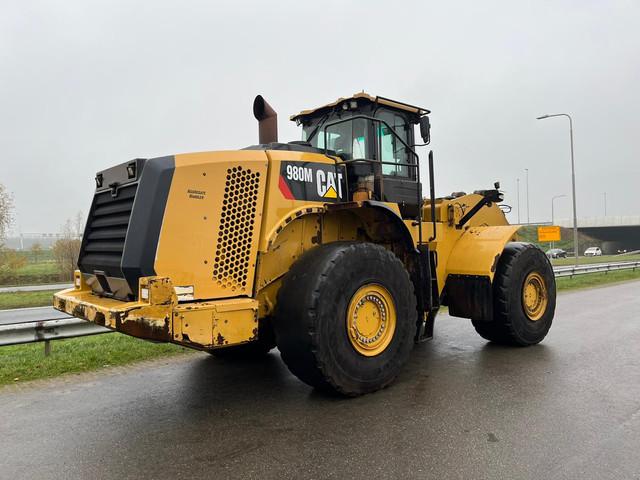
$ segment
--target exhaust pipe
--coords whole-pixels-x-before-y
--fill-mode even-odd
[[[269,104],[264,99],[261,95],[257,95],[254,100],[253,105],[253,112],[255,117],[259,123],[259,143],[262,144],[274,143],[278,141],[277,128],[277,114]]]

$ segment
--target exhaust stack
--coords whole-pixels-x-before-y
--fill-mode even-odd
[[[255,117],[259,123],[259,143],[264,144],[273,143],[278,141],[277,128],[277,114],[269,104],[264,99],[261,95],[257,95],[253,103],[253,112]]]

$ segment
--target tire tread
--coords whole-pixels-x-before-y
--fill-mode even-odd
[[[517,346],[527,346],[537,343],[543,339],[551,324],[551,320],[540,340],[529,341],[522,338],[515,325],[518,320],[518,312],[514,311],[516,307],[510,299],[511,291],[521,257],[531,251],[546,262],[547,268],[551,271],[553,284],[546,286],[551,294],[553,290],[553,299],[548,308],[552,310],[551,315],[555,309],[555,284],[551,265],[545,254],[533,244],[520,242],[510,242],[505,247],[499,261],[493,285],[494,290],[493,321],[480,321],[472,320],[473,325],[479,335],[490,341],[501,344]]]
[[[409,307],[413,313],[417,310],[413,285],[403,263],[392,252],[377,244],[352,242],[335,242],[320,246],[306,253],[293,267],[284,279],[277,298],[277,310],[275,328],[278,346],[283,360],[290,370],[304,382],[318,389],[348,396],[353,396],[386,387],[395,377],[388,378],[383,384],[366,391],[356,391],[346,388],[336,377],[331,359],[325,358],[326,349],[321,348],[321,342],[326,341],[319,333],[319,305],[330,278],[330,272],[339,266],[345,259],[359,256],[374,257],[381,263],[403,272],[402,282],[410,288]],[[392,358],[402,363],[405,359]],[[404,352],[407,348],[399,350],[399,354]]]

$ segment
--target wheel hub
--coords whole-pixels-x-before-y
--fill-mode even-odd
[[[528,318],[532,321],[536,321],[540,319],[546,311],[548,302],[548,293],[546,283],[543,277],[538,272],[531,272],[525,279],[523,287],[522,300],[524,311]]]
[[[358,289],[351,299],[347,312],[346,326],[350,343],[357,352],[365,356],[373,356],[378,355],[384,351],[390,343],[396,327],[396,311],[392,296],[386,288],[377,284],[369,284]]]

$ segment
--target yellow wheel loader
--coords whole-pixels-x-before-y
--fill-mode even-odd
[[[260,95],[252,105],[259,124],[259,144],[239,150],[183,154],[149,159],[135,159],[97,173],[95,189],[72,288],[54,295],[56,309],[135,337],[177,344],[223,356],[256,356],[277,346],[285,363],[298,378],[316,388],[353,396],[375,391],[390,384],[408,360],[413,344],[432,337],[437,310],[446,304],[450,315],[470,319],[477,332],[488,341],[520,346],[535,345],[547,335],[554,315],[556,294],[552,268],[544,253],[534,246],[516,241],[518,227],[507,224],[498,183],[491,189],[435,198],[432,152],[428,158],[429,197],[423,197],[421,178],[425,170],[415,149],[430,142],[429,110],[382,97],[360,93],[290,117],[302,128],[302,141],[278,143],[276,113]],[[423,145],[416,145],[416,129]]]

